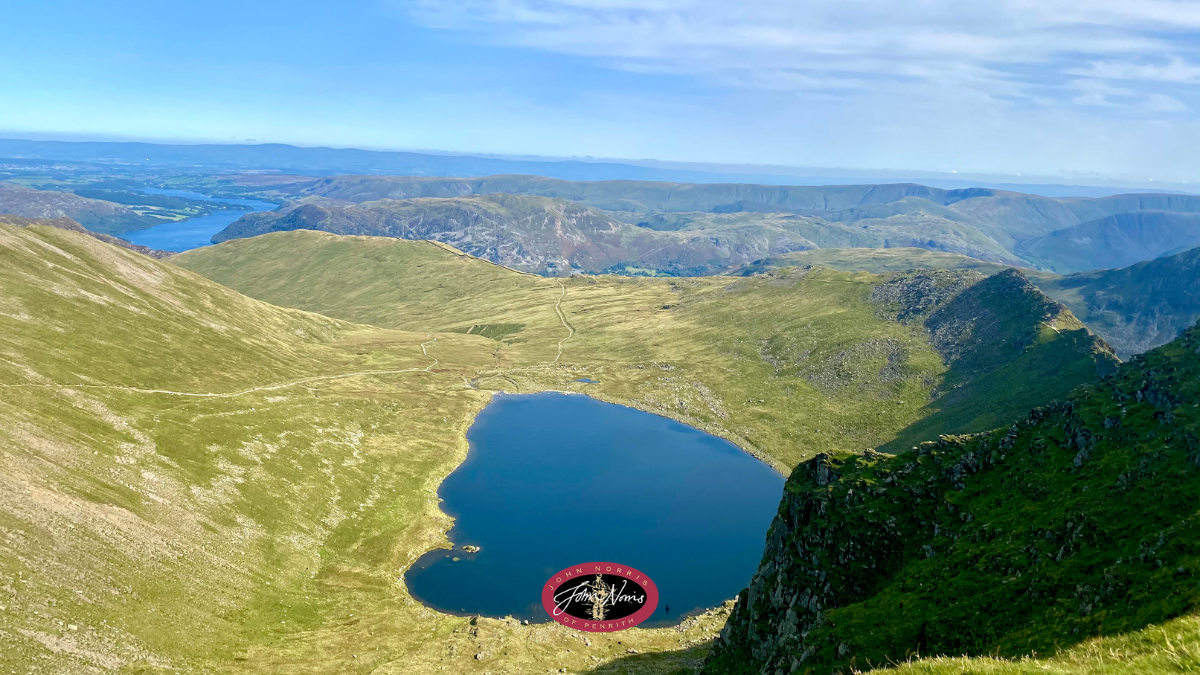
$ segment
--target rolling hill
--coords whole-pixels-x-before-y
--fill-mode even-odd
[[[872,248],[829,248],[801,251],[770,257],[755,261],[730,272],[731,275],[742,276],[764,273],[786,267],[822,266],[843,271],[879,274],[920,269],[959,270],[975,270],[987,276],[1009,268],[1010,266],[984,261],[960,254],[941,252],[918,248],[901,247],[880,249]]]
[[[1079,383],[1089,381],[1117,362],[1104,344],[1089,333],[1065,308],[1044,297],[1018,273],[987,279],[973,271],[887,275],[850,274],[822,268],[732,280],[728,277],[637,279],[608,276],[554,280],[519,274],[451,253],[430,243],[296,231],[236,240],[175,256],[171,261],[260,300],[357,322],[416,331],[465,330],[473,325],[521,326],[501,339],[496,358],[526,364],[525,352],[558,330],[543,298],[564,288],[565,315],[578,334],[561,363],[573,366],[579,358],[601,382],[594,395],[670,415],[730,438],[752,451],[788,466],[819,447],[867,447],[894,441],[903,429],[940,410],[947,429],[980,430],[988,417],[982,409],[1001,388],[1014,396],[992,413],[1004,417],[1060,396]],[[642,398],[643,382],[617,363],[668,363],[678,390],[668,401]],[[945,383],[957,391],[1015,359],[1027,358],[1028,371],[989,393],[959,398],[939,389]],[[706,391],[729,392],[715,409],[706,402]],[[455,292],[460,288],[496,288],[476,294]],[[1057,351],[1058,358],[1043,362],[1042,351]],[[1063,368],[1059,378],[1044,368]]]
[[[1167,343],[1200,319],[1200,247],[1126,267],[1060,275],[1026,269],[1022,270],[1040,290],[1068,307],[1087,327],[1105,340],[1121,358],[1126,359]],[[959,255],[916,249],[851,249],[808,250],[770,257],[744,266],[730,273],[734,275],[759,274],[794,266],[819,265],[841,270],[880,273],[920,269],[968,269],[991,275],[1008,267]]]
[[[463,385],[464,379],[493,366],[493,339],[462,333],[428,334],[379,329],[258,302],[174,266],[60,227],[0,225],[0,561],[0,668],[23,672],[327,672],[387,665],[394,672],[425,673],[458,663],[523,670],[535,663],[582,669],[595,662],[579,649],[573,633],[554,624],[532,626],[434,613],[412,600],[397,573],[421,554],[444,543],[450,521],[436,507],[433,489],[466,456],[465,430],[491,395]],[[724,614],[720,608],[685,627],[623,636],[627,648],[649,653],[713,635]],[[678,660],[669,653],[655,661],[663,668]]]
[[[27,227],[33,225],[53,227],[78,232],[112,245],[134,251],[158,259],[163,259],[175,254],[171,252],[157,250],[134,244],[120,238],[88,230],[73,220],[66,218],[45,219],[41,218],[27,218],[4,214],[0,214],[0,224],[6,224],[21,227]]]

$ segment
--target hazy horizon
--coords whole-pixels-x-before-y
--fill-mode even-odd
[[[151,145],[208,146],[236,146],[281,145],[310,149],[353,150],[386,153],[407,153],[452,157],[470,157],[532,162],[566,162],[607,163],[643,167],[708,173],[723,179],[735,180],[741,174],[747,182],[805,185],[835,184],[821,181],[843,181],[837,184],[860,183],[920,182],[936,187],[960,187],[964,186],[999,187],[1020,191],[1022,187],[1045,186],[1073,186],[1190,193],[1196,188],[1188,182],[1135,181],[1103,176],[1054,176],[945,172],[923,169],[797,166],[793,165],[682,161],[645,158],[546,155],[452,151],[429,148],[350,146],[270,142],[256,139],[156,139],[94,134],[34,134],[0,130],[0,140],[23,140],[68,143],[141,143]],[[796,183],[787,183],[788,178],[795,179]]]
[[[639,4],[624,0],[363,0],[333,7],[311,2],[211,3],[201,6],[138,2],[109,6],[55,0],[9,7],[10,53],[22,55],[22,67],[0,70],[0,128],[28,134],[225,142],[259,141],[340,147],[428,149],[475,155],[654,158],[660,161],[817,167],[1045,177],[1068,183],[1101,180],[1138,184],[1200,182],[1200,166],[1191,150],[1200,143],[1197,36],[1200,3],[1160,0],[1078,3],[999,0],[970,4],[939,2],[818,2],[800,8],[773,0],[757,0],[734,7],[708,0],[666,0]]]

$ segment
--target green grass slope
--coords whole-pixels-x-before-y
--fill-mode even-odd
[[[864,272],[878,274],[919,269],[972,270],[988,275],[1007,269],[1009,266],[977,259],[960,254],[908,247],[892,248],[860,248],[827,248],[794,252],[762,259],[734,270],[729,274],[743,276],[762,273],[785,267],[821,266],[848,272]]]
[[[237,240],[176,256],[171,261],[261,300],[357,322],[416,331],[464,331],[475,325],[512,325],[494,345],[495,371],[480,378],[509,378],[524,388],[569,387],[569,381],[531,366],[558,357],[558,364],[601,381],[587,390],[597,396],[669,415],[729,438],[785,469],[818,451],[878,446],[896,439],[903,430],[939,409],[934,402],[947,375],[946,356],[938,352],[923,318],[983,278],[974,272],[948,273],[942,291],[919,279],[903,283],[892,277],[814,269],[736,279],[726,277],[668,278],[575,277],[561,281],[520,274],[430,243],[296,231]],[[1049,349],[1059,349],[1064,382],[1045,380],[1045,370],[1025,378],[1015,369],[991,388],[983,387],[971,405],[982,406],[1004,388],[1005,401],[994,412],[1011,417],[1095,376],[1096,352],[1048,328],[1042,340]],[[1020,354],[1024,347],[1011,342],[1018,329],[969,331],[973,314],[946,335],[972,336],[959,352],[993,349]],[[996,306],[1031,335],[1053,321],[1039,304]],[[951,365],[952,385],[986,376],[990,354],[964,376]],[[948,319],[978,311],[1003,295],[995,295],[942,314]],[[977,412],[945,417],[946,430],[976,422]],[[556,302],[572,330],[559,357],[557,343],[568,336],[555,310]],[[1037,292],[1021,285],[1020,294]]]
[[[102,672],[168,673],[525,672],[565,668],[578,672],[633,648],[646,654],[710,638],[725,615],[720,608],[680,629],[635,631],[583,647],[571,631],[552,625],[524,626],[509,621],[446,616],[426,609],[409,597],[400,573],[423,552],[443,544],[451,522],[437,507],[435,487],[466,455],[465,430],[490,397],[463,382],[491,362],[492,340],[475,335],[410,333],[367,327],[255,301],[179,268],[68,230],[0,224],[0,604],[0,672],[75,674]],[[657,673],[687,659],[666,653],[648,669]]]
[[[162,251],[134,244],[126,240],[86,229],[76,222],[68,218],[56,218],[52,219],[38,218],[28,218],[6,214],[0,214],[0,223],[20,227],[27,227],[31,225],[40,225],[59,228],[82,233],[109,244],[134,251],[158,259],[163,259],[175,254],[172,252]]]
[[[876,668],[917,655],[1032,657],[1079,645],[1048,660],[940,659],[900,667],[903,672],[1192,672],[1197,664],[1192,618],[1156,626],[1196,611],[1200,598],[1195,578],[1200,569],[1200,403],[1200,330],[1198,326],[1168,345],[1137,358],[1097,384],[1079,388],[1066,402],[1035,409],[1007,428],[972,436],[949,436],[896,456],[878,453],[816,458],[799,466],[790,478],[759,569],[740,598],[705,673],[843,672]],[[1130,652],[1109,654],[1111,667],[1104,666],[1105,646]],[[1171,636],[1190,641],[1173,647]]]
[[[709,428],[785,469],[823,449],[836,452],[886,441],[919,418],[946,369],[922,326],[903,322],[873,295],[885,278],[823,270],[739,279],[546,278],[514,272],[433,243],[290,232],[231,242],[180,257],[181,263],[236,284],[260,285],[284,308],[248,298],[187,270],[62,228],[0,226],[0,626],[0,671],[74,673],[103,671],[261,673],[599,672],[668,673],[699,664],[730,608],[718,608],[677,628],[630,631],[583,641],[564,627],[439,615],[409,597],[401,573],[423,552],[445,544],[451,521],[438,507],[435,487],[466,455],[465,431],[493,391],[582,390]],[[298,310],[311,303],[326,315]],[[600,384],[575,383],[586,374]]]
[[[1119,362],[1111,348],[1089,331],[1064,305],[1049,298],[1016,270],[1009,269],[978,282],[933,311],[917,313],[902,307],[914,281],[921,290],[926,272],[900,276],[876,292],[896,299],[912,321],[919,317],[932,337],[932,342],[949,367],[927,408],[928,414],[883,447],[892,451],[901,450],[944,433],[965,433],[983,431],[999,426],[1012,416],[1011,411],[1027,408],[1037,399],[1043,401],[1064,398],[1081,382],[1088,382],[1113,372]],[[1041,383],[1032,397],[1028,387],[1031,382]]]

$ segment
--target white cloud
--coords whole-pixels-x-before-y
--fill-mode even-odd
[[[1098,61],[1090,63],[1087,68],[1071,69],[1070,74],[1107,79],[1194,84],[1200,84],[1200,67],[1175,56],[1165,63],[1149,64],[1126,61],[1122,62]]]
[[[710,78],[714,82],[777,91],[822,92],[911,88],[914,81],[972,89],[987,95],[1023,99],[1034,106],[1057,100],[1086,106],[1126,104],[1163,112],[1178,111],[1183,104],[1174,96],[1142,87],[1145,83],[1200,84],[1200,69],[1189,58],[1197,50],[1188,42],[1200,28],[1200,0],[871,0],[739,0],[415,0],[405,0],[402,5],[426,25],[475,32],[480,40],[595,58],[614,68],[645,72],[666,72]],[[1094,88],[1081,92],[1079,80],[1120,80],[1129,91],[1122,101]]]

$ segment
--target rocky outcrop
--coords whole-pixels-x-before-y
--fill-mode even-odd
[[[997,654],[1011,656],[1050,651],[1094,635],[1132,630],[1176,616],[1199,606],[1200,546],[1200,326],[1060,403],[1038,408],[1010,426],[984,434],[942,438],[901,454],[820,455],[798,466],[789,479],[759,567],[737,604],[706,665],[705,673],[847,673],[915,655]]]

